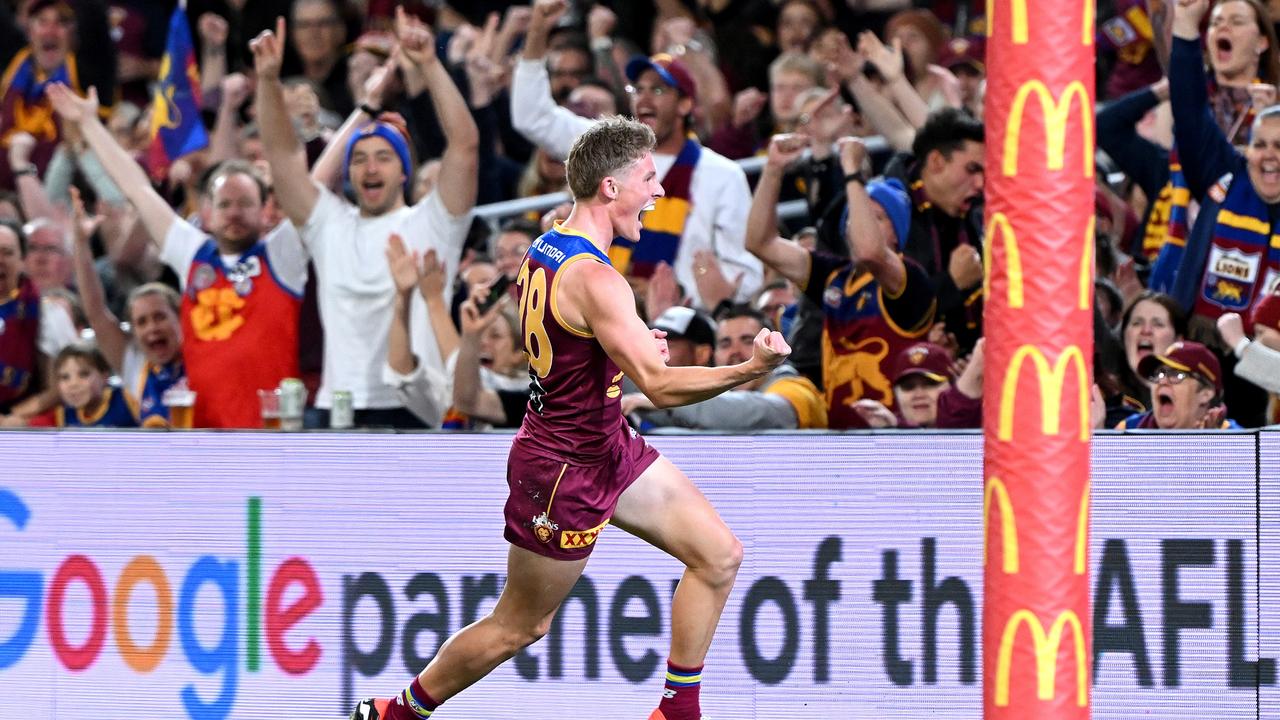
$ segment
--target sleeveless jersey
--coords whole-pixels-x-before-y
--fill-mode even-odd
[[[40,296],[30,279],[22,275],[16,289],[6,298],[0,298],[0,409],[22,399],[30,387],[36,367],[40,321]]]
[[[561,273],[576,261],[609,263],[609,259],[584,236],[558,226],[536,239],[529,248],[517,279],[522,335],[530,368],[531,392],[526,415],[515,440],[527,444],[540,452],[578,464],[590,464],[609,456],[629,429],[620,408],[622,373],[591,333],[569,325],[560,317],[557,307],[556,285]]]
[[[89,416],[69,405],[62,405],[55,410],[57,427],[84,427],[129,428],[139,427],[136,403],[123,389],[107,386],[104,391],[104,404],[96,414]]]
[[[163,395],[172,386],[185,377],[185,371],[182,359],[178,358],[161,367],[145,361],[137,381],[135,396],[139,399],[139,418],[141,426],[145,428],[169,428],[170,421],[169,410],[163,402]]]
[[[239,428],[260,427],[260,404],[255,390],[276,388],[284,377],[298,377],[298,320],[302,297],[291,292],[273,273],[263,241],[255,244],[230,268],[225,267],[215,241],[209,240],[198,250],[190,266],[182,304],[183,353],[189,386],[195,392],[194,427]]]
[[[906,283],[898,297],[889,297],[870,273],[862,270],[849,260],[811,251],[811,270],[805,292],[810,299],[821,306],[824,314],[823,343],[823,381],[828,407],[828,422],[831,429],[865,428],[866,424],[852,406],[859,400],[868,397],[894,410],[895,400],[892,382],[893,365],[899,352],[922,339],[932,326],[936,303],[925,269],[905,257]]]

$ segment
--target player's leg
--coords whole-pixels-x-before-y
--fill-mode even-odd
[[[722,611],[730,593],[742,558],[742,544],[721,519],[712,505],[688,477],[666,458],[658,457],[620,497],[612,523],[676,557],[686,566],[672,602],[672,634],[667,683],[660,708],[667,720],[698,719],[698,689],[703,664]]]
[[[559,560],[541,556],[513,545],[510,549],[506,584],[492,612],[486,617],[460,630],[444,643],[434,658],[405,691],[385,705],[382,701],[365,701],[352,716],[358,720],[377,717],[381,720],[416,720],[429,717],[436,706],[482,678],[520,650],[546,634],[558,608],[575,584],[588,560]]]

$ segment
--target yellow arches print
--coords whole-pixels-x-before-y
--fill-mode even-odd
[[[1023,266],[1017,236],[1005,212],[995,211],[986,225],[984,236],[984,296],[990,297],[990,280],[993,250],[997,231],[1005,252],[1007,283],[1007,304],[1012,309],[1022,309],[1025,299]],[[1086,222],[1081,260],[1078,272],[1078,284],[1077,309],[1090,310],[1093,290],[1094,237],[1096,225],[1096,216],[1090,215]]]
[[[1006,4],[1011,6],[1012,39],[1014,44],[1027,44],[1029,40],[1029,30],[1027,0],[1010,0]],[[1093,45],[1094,19],[1094,0],[1085,0],[1083,5],[1084,9],[1081,38],[1081,44],[1085,46]],[[988,38],[993,36],[996,27],[995,18],[995,0],[986,0],[986,25]]]
[[[1025,623],[1030,631],[1034,648],[1037,680],[1037,697],[1044,702],[1055,698],[1055,680],[1058,656],[1065,629],[1069,624],[1072,630],[1077,679],[1077,705],[1085,708],[1088,704],[1088,658],[1083,626],[1077,614],[1069,609],[1061,611],[1047,632],[1037,616],[1031,610],[1019,609],[1009,618],[1001,637],[995,677],[995,704],[999,707],[1008,707],[1009,701],[1013,646],[1017,638],[1019,627]]]
[[[983,513],[983,565],[987,566],[993,504],[1000,510],[1002,561],[1002,569],[1005,574],[1017,574],[1020,569],[1019,543],[1015,509],[1005,484],[999,477],[994,475],[987,480],[984,492]],[[1086,481],[1077,512],[1076,536],[1074,550],[1073,572],[1077,575],[1084,576],[1087,568],[1087,541],[1090,494],[1090,484]]]

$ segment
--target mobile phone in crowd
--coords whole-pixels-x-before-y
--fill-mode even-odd
[[[502,297],[507,293],[512,281],[507,275],[500,275],[491,285],[487,294],[478,305],[478,309],[481,313],[485,313],[501,300]]]

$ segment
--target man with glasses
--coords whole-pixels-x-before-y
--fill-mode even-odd
[[[1116,429],[1237,429],[1241,427],[1234,421],[1226,418],[1226,407],[1222,404],[1223,384],[1219,361],[1212,351],[1202,344],[1190,341],[1174,342],[1166,351],[1144,357],[1138,366],[1138,373],[1152,382],[1152,410],[1131,416],[1118,425]]]
[[[666,193],[643,218],[643,231],[638,243],[623,239],[610,246],[610,260],[638,291],[647,286],[647,280],[661,264],[672,266],[676,280],[695,306],[710,310],[723,302],[746,301],[762,283],[763,266],[745,250],[745,228],[751,197],[745,174],[735,163],[701,145],[691,134],[697,87],[686,68],[668,55],[636,57],[625,68],[632,116],[653,130],[658,140],[653,156]],[[576,138],[595,122],[556,105],[544,59],[547,53],[547,36],[568,7],[566,0],[536,0],[521,60],[515,71],[511,101],[513,127],[555,158],[564,159]]]

